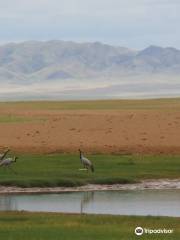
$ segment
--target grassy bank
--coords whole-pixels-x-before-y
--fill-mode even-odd
[[[55,155],[20,155],[18,160],[12,167],[18,174],[14,174],[11,170],[0,167],[0,185],[14,185],[24,187],[30,187],[37,186],[42,187],[49,186],[53,187],[58,186],[75,186],[84,185],[89,183],[100,184],[130,183],[144,179],[148,179],[169,178],[171,179],[180,177],[180,156],[151,156],[129,155],[119,156],[121,155],[92,155],[88,156],[92,161],[95,167],[95,171],[94,173],[78,170],[82,167],[78,155],[72,155],[59,154]]]
[[[138,226],[145,228],[155,229],[162,228],[173,229],[175,233],[168,235],[161,234],[155,235],[148,235],[146,234],[140,237],[140,239],[149,239],[154,240],[167,239],[176,240],[180,238],[180,218],[172,218],[150,217],[133,217],[96,215],[71,215],[44,213],[36,213],[14,212],[2,212],[0,215],[0,239],[12,240],[18,240],[22,239],[31,240],[47,240],[51,239],[56,240],[67,240],[71,239],[76,240],[90,240],[94,239],[103,240],[131,240],[139,238],[134,233],[134,229]]]

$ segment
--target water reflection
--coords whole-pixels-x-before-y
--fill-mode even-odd
[[[94,192],[84,192],[82,193],[81,202],[80,213],[82,214],[84,209],[88,204],[89,203],[93,201],[94,197]]]
[[[169,216],[173,216],[180,217],[180,190],[174,190],[159,190],[125,191],[114,191],[92,192],[74,192],[70,193],[50,194],[45,194],[37,195],[39,194],[25,195],[5,195],[7,196],[0,195],[0,211],[7,210],[22,210],[31,211],[54,212],[77,213],[90,213],[103,214],[126,215],[140,215]]]
[[[4,195],[6,196],[0,196],[0,211],[7,211],[5,210],[9,211],[12,211],[17,209],[17,204],[16,199],[12,196],[8,196]]]

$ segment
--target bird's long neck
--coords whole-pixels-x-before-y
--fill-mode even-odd
[[[4,159],[7,154],[9,151],[8,149],[7,152],[6,150],[1,158],[2,159]]]
[[[82,152],[80,150],[80,158],[82,161]]]

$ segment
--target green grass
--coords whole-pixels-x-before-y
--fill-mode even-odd
[[[19,174],[14,174],[9,170],[2,167],[0,169],[0,185],[13,185],[25,187],[29,187],[38,186],[42,187],[49,186],[53,187],[58,186],[76,186],[83,185],[88,183],[101,184],[126,183],[132,183],[140,180],[141,179],[176,178],[180,178],[180,156],[151,156],[129,155],[88,155],[89,159],[94,163],[95,169],[94,173],[83,171],[79,171],[79,168],[82,168],[78,155],[66,154],[58,154],[54,155],[20,155],[18,160],[12,167]]]
[[[3,123],[18,123],[31,122],[44,121],[46,120],[45,118],[35,117],[37,118],[29,117],[20,116],[12,115],[1,115],[0,118],[0,124]]]
[[[10,212],[0,212],[0,239],[5,240],[19,240],[23,239],[28,240],[51,240],[49,239],[58,240],[91,240],[95,239],[100,240],[124,240],[147,239],[156,240],[167,239],[176,240],[180,239],[180,218],[154,217],[115,216],[99,215],[81,215],[65,214],[43,213]],[[155,229],[162,228],[173,229],[175,233],[168,235],[161,234],[155,235],[144,235],[138,238],[134,233],[134,229],[138,226],[145,228]]]
[[[180,98],[173,98],[171,99],[162,99],[140,100],[105,100],[83,101],[40,101],[18,102],[1,102],[0,105],[0,109],[6,109],[10,108],[17,109],[41,110],[107,110],[118,110],[125,109],[130,110],[128,109],[139,110],[151,110],[155,109],[162,110],[180,110]]]

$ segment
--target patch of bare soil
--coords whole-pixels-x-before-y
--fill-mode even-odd
[[[14,109],[6,111],[0,109],[0,115],[9,114],[32,119],[30,121],[5,123],[0,123],[0,150],[6,147],[10,147],[13,151],[20,152],[43,153],[68,152],[76,152],[80,148],[87,152],[96,153],[156,153],[173,154],[180,153],[180,112],[176,111],[146,110],[77,110],[71,111],[33,110],[18,110]]]

